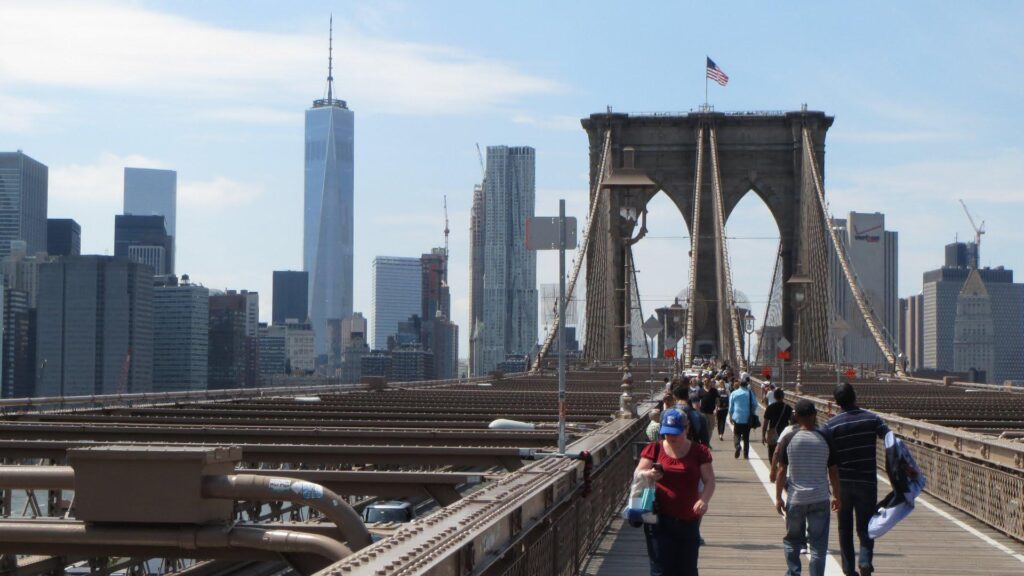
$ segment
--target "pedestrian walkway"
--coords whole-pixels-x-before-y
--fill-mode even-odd
[[[780,575],[786,571],[782,545],[784,521],[774,510],[774,487],[767,491],[768,473],[767,450],[760,442],[760,433],[753,434],[750,460],[734,459],[731,437],[727,429],[725,442],[712,441],[717,488],[701,530],[707,545],[701,548],[700,569],[702,576],[743,574],[747,576]],[[875,574],[898,574],[1016,576],[1024,574],[1024,544],[1004,536],[926,495],[910,517],[875,543]],[[644,575],[649,568],[642,530],[630,527],[616,517],[609,522],[595,549],[584,565],[582,573],[592,576]],[[830,529],[830,559],[825,574],[840,576],[837,520],[833,513]],[[889,487],[880,481],[880,498]],[[804,574],[807,569],[804,555]]]

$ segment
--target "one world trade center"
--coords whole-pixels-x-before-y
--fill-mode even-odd
[[[309,275],[309,316],[315,335],[316,354],[321,357],[327,354],[328,321],[351,317],[353,302],[353,160],[354,116],[345,101],[333,97],[332,50],[329,46],[329,68],[326,99],[315,100],[312,108],[305,112],[305,181],[304,228],[304,269]]]

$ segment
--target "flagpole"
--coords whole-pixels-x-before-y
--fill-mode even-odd
[[[707,111],[708,107],[708,80],[707,67],[706,65],[705,82],[705,111]]]

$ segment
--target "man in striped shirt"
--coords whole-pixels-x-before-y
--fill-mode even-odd
[[[890,430],[878,415],[857,407],[855,390],[851,384],[843,382],[836,387],[834,397],[842,412],[830,419],[824,426],[831,436],[839,469],[841,506],[838,514],[839,540],[844,574],[848,576],[870,576],[873,572],[873,541],[868,534],[868,524],[876,509],[877,493],[876,439],[883,439]],[[853,539],[854,526],[860,543],[859,555],[855,554]]]
[[[827,554],[830,519],[830,486],[832,495],[831,508],[835,512],[840,508],[839,491],[839,478],[833,450],[827,437],[817,426],[817,410],[810,400],[802,399],[797,402],[794,410],[800,429],[778,446],[778,461],[780,469],[776,478],[776,510],[786,518],[786,534],[783,540],[785,554],[788,567],[787,576],[799,576],[801,572],[800,550],[806,546],[810,552],[809,573],[813,576],[824,576]],[[782,494],[784,487],[789,496],[783,503]]]

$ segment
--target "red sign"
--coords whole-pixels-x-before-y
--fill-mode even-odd
[[[786,350],[787,351],[782,351],[778,352],[778,358],[782,360],[789,360],[791,359],[791,355],[790,351]]]
[[[672,348],[668,349],[664,349],[664,357],[667,358],[675,358],[676,356],[676,350]]]
[[[845,374],[846,374],[847,378],[855,378],[857,374],[856,370],[852,368],[851,368],[847,370]]]
[[[772,371],[770,367],[764,367],[761,373],[764,378],[770,378],[772,374]]]

